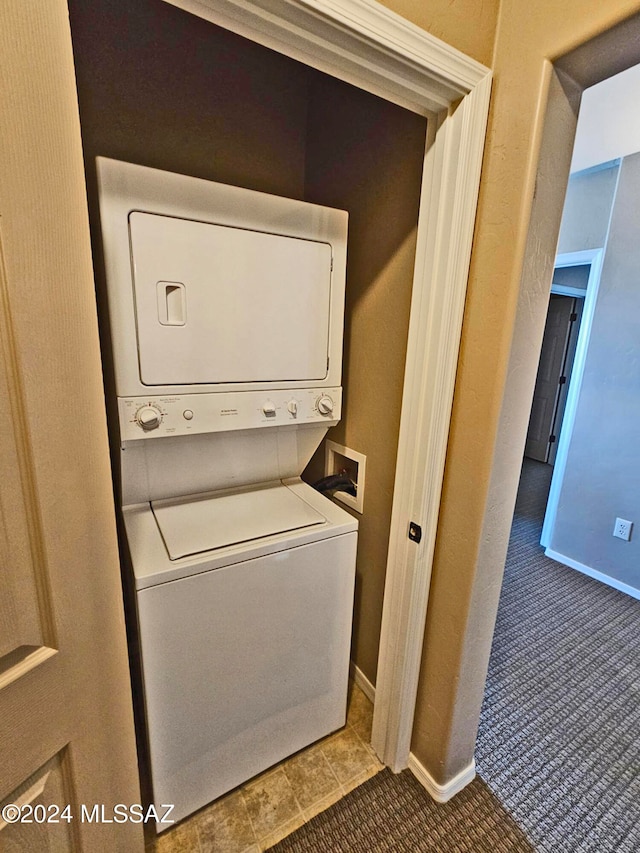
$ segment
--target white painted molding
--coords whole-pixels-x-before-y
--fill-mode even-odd
[[[557,295],[561,295],[580,298],[584,298],[587,292],[586,288],[582,288],[571,286],[552,283],[551,289],[551,293]]]
[[[589,566],[548,548],[544,550],[546,556],[555,561],[580,572],[605,584],[634,598],[640,600],[640,590]]]
[[[590,265],[604,252],[604,247],[596,247],[598,248],[589,249],[566,253],[561,253],[557,255],[554,264],[554,270],[557,268],[564,268],[573,266]],[[614,191],[614,199],[615,197],[615,189]]]
[[[409,757],[408,767],[416,778],[423,786],[434,800],[439,803],[445,803],[472,781],[476,775],[475,761],[454,777],[447,784],[443,785],[438,784],[412,752]]]
[[[421,114],[446,109],[459,98],[463,97],[489,73],[486,68],[373,0],[164,0],[173,5],[306,64]]]
[[[491,71],[373,0],[164,0],[202,18],[427,117],[427,133],[403,397],[384,602],[372,743],[382,760],[396,771],[408,765],[431,570],[477,201],[491,85]],[[410,520],[422,526],[421,544],[406,539]]]
[[[358,667],[351,660],[350,665],[350,675],[355,684],[359,687],[371,703],[375,705],[375,687]]]
[[[377,699],[371,743],[381,759],[395,771],[407,766],[410,747],[448,435],[483,148],[490,82],[487,77],[438,125],[435,141],[426,154],[404,386],[377,679]],[[412,520],[423,528],[420,545],[408,539],[408,527]]]

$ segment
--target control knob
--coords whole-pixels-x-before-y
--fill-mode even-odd
[[[162,420],[162,414],[159,409],[151,405],[145,405],[138,409],[135,414],[135,422],[145,431],[150,431],[159,427]]]
[[[333,413],[334,405],[333,399],[325,394],[318,399],[317,404],[317,408],[321,415],[329,415]]]

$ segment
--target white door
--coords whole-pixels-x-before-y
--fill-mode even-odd
[[[0,804],[16,804],[31,823],[13,822],[15,809],[0,811],[0,849],[24,851],[134,851],[144,849],[140,825],[82,821],[81,806],[104,805],[106,818],[115,803],[139,803],[135,749],[102,389],[82,159],[67,8],[64,1],[32,2],[5,0],[0,7],[0,72],[3,116],[0,130],[0,450]]]
[[[525,455],[530,458],[545,462],[549,460],[549,448],[557,437],[553,433],[558,401],[562,385],[566,383],[564,372],[571,325],[575,318],[575,298],[552,294],[550,299],[535,388],[525,448]]]
[[[577,296],[574,301],[574,310],[570,324],[570,328],[564,366],[560,382],[559,392],[552,429],[552,433],[555,439],[549,446],[548,463],[554,466],[557,453],[569,391],[580,328],[585,301],[584,296]]]

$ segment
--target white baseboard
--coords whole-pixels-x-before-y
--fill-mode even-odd
[[[360,669],[351,660],[350,665],[350,676],[355,683],[372,703],[373,705],[375,702],[375,688]]]
[[[593,568],[571,558],[547,548],[545,551],[546,556],[555,561],[565,565],[620,591],[636,599],[640,599],[640,589],[631,586]]]
[[[438,785],[414,754],[410,753],[408,763],[408,767],[414,775],[436,802],[443,803],[450,799],[474,779],[476,774],[474,761],[445,785]],[[372,703],[375,703],[375,688],[360,669],[351,660],[350,665],[350,675],[352,679]]]
[[[413,774],[436,802],[445,803],[472,781],[476,777],[475,762],[474,759],[469,766],[459,773],[445,785],[439,785],[412,752],[410,752],[408,766]]]

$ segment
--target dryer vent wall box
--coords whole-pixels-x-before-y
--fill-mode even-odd
[[[122,513],[136,592],[150,771],[155,803],[175,802],[174,819],[181,819],[290,754],[342,726],[345,719],[358,521],[300,480],[300,474],[341,410],[341,372],[347,229],[346,212],[120,162],[98,158],[100,209],[119,421]]]

